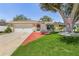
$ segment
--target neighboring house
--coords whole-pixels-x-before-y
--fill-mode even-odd
[[[64,23],[59,22],[55,22],[53,23],[55,30],[56,31],[64,31]]]
[[[7,23],[3,21],[0,20],[0,32],[6,31],[5,30],[7,27]]]
[[[4,26],[8,24],[4,21],[2,20],[1,20],[0,21],[0,26]]]

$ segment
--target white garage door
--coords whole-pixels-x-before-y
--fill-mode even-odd
[[[17,32],[33,32],[32,28],[15,28],[14,31]]]

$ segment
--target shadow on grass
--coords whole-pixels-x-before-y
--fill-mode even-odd
[[[52,32],[48,34],[45,35],[47,35],[56,34],[60,32]]]
[[[67,44],[79,44],[79,37],[69,36],[63,36],[60,40],[61,42],[65,42]]]

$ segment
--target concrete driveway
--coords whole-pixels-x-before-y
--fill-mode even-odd
[[[0,35],[0,56],[10,56],[22,43],[31,33],[32,32],[16,32],[12,33],[3,35]]]

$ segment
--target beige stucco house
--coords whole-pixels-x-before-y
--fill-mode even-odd
[[[18,31],[16,32],[21,31],[41,31],[43,28],[46,32],[47,31],[46,26],[46,24],[53,24],[53,22],[44,22],[38,21],[28,20],[26,21],[15,21],[9,22],[12,26],[13,27],[13,31]]]
[[[47,26],[49,24],[53,25],[55,26],[53,27],[57,27],[55,25],[57,24],[54,25],[54,24],[53,20],[52,22],[48,22],[36,21],[32,20],[28,20],[26,21],[11,21],[10,24],[12,25],[13,29],[13,31],[17,31],[15,32],[22,31],[48,31]]]

